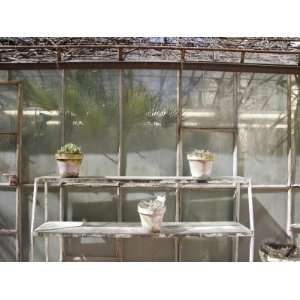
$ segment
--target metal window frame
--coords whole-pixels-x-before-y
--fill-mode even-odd
[[[294,191],[300,188],[294,181],[295,163],[294,133],[291,106],[291,81],[292,74],[300,74],[300,67],[295,66],[270,65],[221,63],[199,62],[126,62],[122,61],[122,54],[120,51],[119,62],[71,62],[49,63],[0,63],[0,69],[6,70],[29,69],[57,69],[62,71],[62,88],[64,91],[64,71],[68,69],[118,69],[120,73],[119,88],[119,128],[121,133],[123,119],[121,115],[123,105],[122,88],[122,78],[123,70],[130,69],[170,69],[177,70],[177,108],[179,113],[182,108],[182,97],[181,92],[182,86],[182,74],[183,70],[200,70],[211,71],[234,72],[235,82],[237,81],[240,72],[262,73],[283,74],[287,74],[288,78],[288,93],[287,102],[288,126],[287,130],[288,138],[288,180],[287,184],[257,184],[252,186],[254,190],[264,192],[287,192],[287,221],[286,230],[291,238],[290,228],[292,221],[292,209],[293,205],[292,200]],[[176,175],[181,175],[182,159],[182,130],[186,128],[178,126],[181,122],[181,118],[177,118],[176,133],[177,131],[176,164]],[[238,149],[237,136],[237,122],[234,128],[206,128],[202,130],[212,131],[221,130],[225,132],[231,131],[234,135],[234,150],[233,173],[237,175]],[[119,136],[119,153],[118,174],[122,176],[122,166],[123,148],[122,133]],[[176,193],[176,220],[180,220],[181,214],[181,195],[179,189]],[[118,203],[118,220],[122,220],[122,213],[121,200]],[[181,246],[177,244],[175,251],[175,259],[179,260]],[[61,126],[62,135],[61,142],[64,143],[64,121]],[[20,189],[24,186],[33,186],[33,184],[24,183],[20,181]],[[236,98],[238,94],[235,88],[233,97]],[[64,97],[62,97],[62,110],[64,110]],[[188,130],[199,130],[196,128],[191,128]],[[62,117],[64,116],[64,111],[61,111]],[[118,196],[121,197],[121,192]]]

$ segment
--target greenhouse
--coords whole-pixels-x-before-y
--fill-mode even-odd
[[[0,261],[262,261],[260,247],[267,241],[297,245],[297,232],[300,227],[300,67],[300,38],[275,38],[0,38]],[[57,157],[62,146],[79,146],[73,153],[83,156],[78,176],[62,176],[57,164],[65,159]],[[140,203],[153,203],[163,198],[162,222],[157,230],[146,228],[142,217],[149,216],[139,207]],[[195,174],[191,162],[211,162],[201,165],[205,170]],[[205,155],[196,160],[195,155]]]

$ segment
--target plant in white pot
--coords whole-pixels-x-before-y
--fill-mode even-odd
[[[166,197],[165,195],[158,195],[156,199],[154,200],[144,200],[138,203],[138,212],[140,216],[142,226],[151,232],[160,232],[160,229],[166,209],[165,203]]]
[[[200,177],[207,178],[211,176],[212,169],[214,158],[213,154],[210,151],[206,150],[199,150],[197,149],[187,154],[187,158],[189,162],[190,169],[192,177]]]
[[[57,161],[59,174],[62,177],[77,177],[79,176],[80,166],[83,158],[83,154],[80,147],[74,144],[70,143],[68,143],[61,147],[57,152],[55,156],[55,157]]]

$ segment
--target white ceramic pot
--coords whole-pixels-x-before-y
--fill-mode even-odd
[[[59,175],[62,177],[78,177],[79,175],[81,163],[83,158],[83,154],[56,154],[56,158],[58,167]]]
[[[161,225],[163,221],[164,214],[166,210],[166,209],[165,205],[164,207],[157,208],[153,210],[148,208],[140,207],[138,204],[138,210],[140,217],[142,225],[142,226],[152,232],[160,232]]]
[[[210,177],[212,172],[213,161],[211,160],[202,160],[194,158],[192,159],[188,159],[190,168],[191,174],[193,177]]]

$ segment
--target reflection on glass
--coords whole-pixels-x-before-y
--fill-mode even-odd
[[[125,70],[123,78],[124,124],[123,128],[124,142],[124,151],[126,155],[123,172],[127,175],[159,175],[163,176],[168,175],[175,175],[176,139],[176,71],[162,70]]]
[[[45,175],[52,175],[56,174],[56,165],[54,155],[59,145],[60,126],[59,113],[60,102],[62,97],[61,88],[61,71],[53,70],[28,70],[24,71],[12,71],[11,74],[12,79],[21,80],[23,85],[23,123],[22,127],[23,157],[23,181],[28,182],[33,181],[34,177]]]
[[[206,221],[232,221],[233,215],[232,216],[233,208],[233,195],[232,191],[215,191],[211,192],[197,191],[184,191],[182,194],[182,217],[183,221],[205,222]]]
[[[117,175],[118,157],[118,71],[114,70],[67,70],[65,74],[65,141],[75,143],[81,145],[84,153],[84,157],[81,170],[82,175],[98,176],[103,175]]]
[[[250,74],[241,74],[239,80],[239,113],[238,117],[239,137],[239,174],[245,176],[252,177],[254,183],[265,184],[287,184],[287,111],[286,107],[287,101],[287,75],[265,74]]]
[[[233,91],[234,89],[233,81],[234,83],[233,73],[221,72],[195,71],[185,71],[183,73],[183,88],[182,92],[183,102],[183,125],[190,127],[232,127],[234,120],[234,95]]]
[[[68,220],[92,222],[117,222],[117,209],[116,205],[117,201],[117,191],[112,189],[103,189],[99,189],[71,190],[68,193],[68,203],[67,216]],[[114,257],[116,252],[115,245],[115,240],[108,239],[94,238],[85,237],[87,238],[67,239],[66,244],[66,256],[92,257],[107,256]]]
[[[15,85],[4,85],[0,84],[0,132],[15,132],[16,130],[16,126],[17,106],[17,86]]]
[[[15,237],[7,236],[2,236],[4,235],[0,236],[0,262],[15,262],[16,256],[16,251],[15,253],[16,247],[16,241]]]

